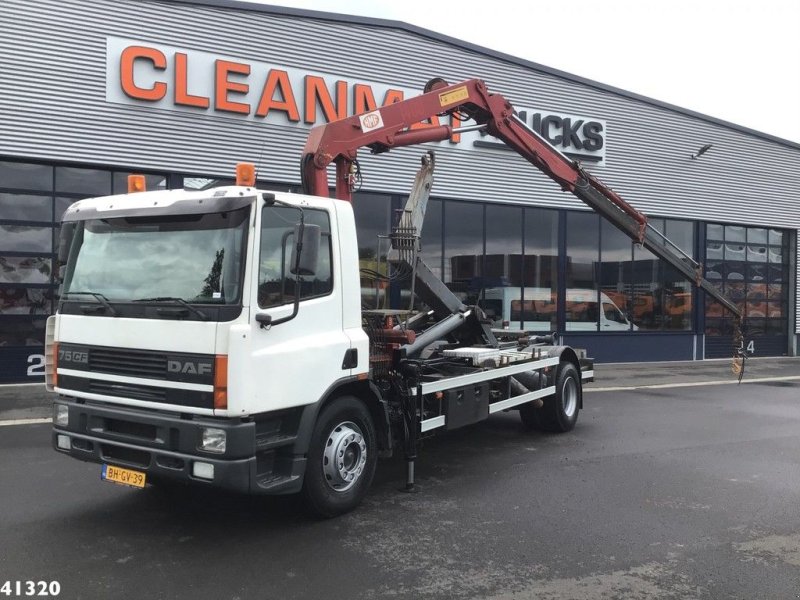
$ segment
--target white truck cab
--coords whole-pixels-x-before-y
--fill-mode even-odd
[[[56,394],[54,442],[56,449],[82,459],[146,471],[152,478],[175,477],[212,481],[224,487],[248,492],[261,485],[274,491],[298,491],[304,458],[278,451],[296,440],[303,412],[336,387],[357,381],[368,373],[368,339],[361,327],[360,305],[346,300],[360,295],[356,232],[350,203],[301,195],[257,192],[254,188],[233,186],[206,191],[156,191],[83,200],[72,205],[63,218],[71,252],[64,268],[60,309],[48,322],[50,375],[47,384]],[[290,263],[301,213],[305,224],[319,226],[320,235],[317,272],[295,278]],[[281,325],[268,324],[291,316],[298,296],[302,309]],[[252,417],[270,414],[266,422]],[[315,415],[304,416],[311,424]]]

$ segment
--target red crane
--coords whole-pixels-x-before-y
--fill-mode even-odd
[[[741,329],[742,313],[740,308],[703,277],[701,266],[649,224],[645,215],[631,206],[615,192],[556,148],[518,117],[511,103],[502,95],[489,92],[483,80],[472,79],[451,85],[440,79],[433,79],[426,86],[423,94],[358,115],[315,127],[310,132],[303,153],[301,164],[301,179],[306,193],[325,197],[329,196],[328,167],[332,162],[336,164],[335,194],[338,199],[351,200],[357,166],[358,148],[367,147],[374,153],[386,152],[393,148],[449,139],[456,132],[482,130],[499,139],[557,183],[563,191],[569,191],[635,241],[671,265],[711,296],[734,315],[734,372],[741,375],[745,352]],[[454,115],[462,121],[473,120],[475,124],[455,129],[448,125],[413,127],[434,116]]]

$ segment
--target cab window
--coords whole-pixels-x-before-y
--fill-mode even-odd
[[[298,290],[295,276],[291,271],[291,261],[292,249],[295,244],[294,233],[295,224],[300,221],[300,210],[281,206],[264,207],[261,220],[261,241],[259,257],[258,304],[261,309],[293,303],[298,293],[301,300],[323,296],[331,293],[333,286],[330,222],[328,212],[304,208],[304,220],[306,224],[312,224],[320,226],[322,232],[317,270],[314,276],[301,276]]]

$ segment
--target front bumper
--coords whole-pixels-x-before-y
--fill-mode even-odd
[[[59,397],[56,403],[68,406],[69,417],[65,428],[54,424],[51,443],[55,450],[83,461],[119,466],[147,473],[150,481],[169,479],[220,488],[243,493],[266,494],[294,493],[301,489],[305,458],[292,455],[291,447],[267,448],[258,443],[257,422],[237,419],[216,419],[168,413],[102,404],[80,403],[67,397]],[[226,448],[223,454],[215,454],[199,449],[203,426],[223,429],[226,433]],[[213,480],[193,476],[193,465],[196,461],[213,465]],[[69,436],[69,449],[59,447],[58,436]]]

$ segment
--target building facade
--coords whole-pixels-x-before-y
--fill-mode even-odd
[[[0,45],[0,382],[39,381],[43,375],[44,322],[58,304],[57,247],[60,215],[76,199],[125,191],[127,173],[146,173],[149,188],[205,188],[228,182],[236,162],[256,162],[262,186],[299,191],[299,159],[309,127],[420,93],[427,80],[437,75],[451,82],[477,77],[510,99],[526,122],[620,193],[684,251],[704,265],[705,275],[746,310],[749,348],[756,357],[797,353],[797,231],[800,226],[800,145],[402,23],[217,0],[163,2],[152,0],[7,0],[0,5],[0,18],[6,25]],[[731,318],[690,284],[492,138],[473,131],[438,144],[395,150],[387,156],[359,155],[363,181],[354,201],[362,268],[385,270],[386,235],[411,186],[420,156],[427,148],[437,151],[437,174],[423,234],[423,258],[462,299],[480,304],[499,326],[558,331],[567,343],[585,348],[600,361],[705,359],[731,355]],[[401,289],[385,289],[365,278],[363,302],[369,307],[408,302]]]

